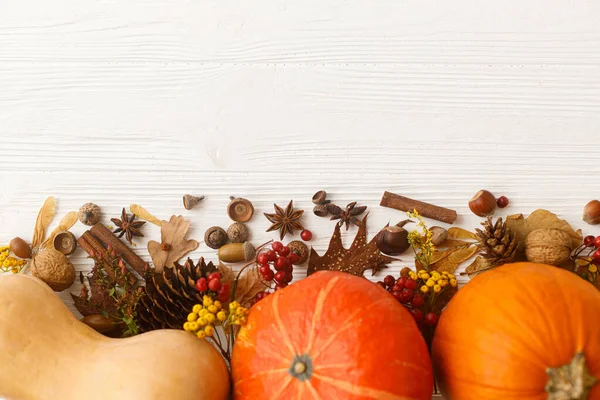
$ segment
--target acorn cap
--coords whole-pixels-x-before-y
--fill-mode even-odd
[[[251,219],[254,213],[254,208],[252,204],[249,200],[242,198],[238,198],[230,197],[231,201],[227,207],[227,213],[231,219],[237,222],[246,222]]]
[[[72,254],[75,250],[77,246],[77,241],[73,233],[69,232],[70,231],[65,231],[60,233],[55,236],[53,243],[54,248],[64,254],[68,255]]]
[[[187,194],[183,196],[183,203],[184,207],[186,210],[190,210],[193,208],[201,201],[206,197],[204,196],[195,196],[188,194]]]
[[[318,205],[319,204],[323,204],[326,200],[327,195],[326,191],[322,190],[320,190],[313,195],[312,200],[313,203]]]

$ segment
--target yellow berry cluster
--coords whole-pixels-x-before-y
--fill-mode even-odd
[[[416,274],[410,271],[425,283],[419,288],[422,293],[429,293],[431,290],[435,293],[440,293],[445,287],[449,286],[455,288],[459,285],[454,275],[444,271],[445,272],[440,273],[437,271],[432,271],[429,273],[424,270],[419,270]],[[410,279],[414,279],[412,274]]]
[[[15,274],[20,272],[22,268],[27,262],[27,261],[23,259],[19,259],[9,255],[10,253],[10,246],[4,246],[0,248],[0,271],[6,272],[10,271]]]
[[[222,303],[213,299],[206,294],[203,298],[203,303],[194,305],[192,312],[188,315],[187,320],[183,326],[185,331],[193,333],[199,338],[212,337],[215,333],[215,325],[221,324],[224,325],[243,325],[246,321],[248,310],[240,306],[238,302],[233,302],[229,304],[229,313],[224,309]]]

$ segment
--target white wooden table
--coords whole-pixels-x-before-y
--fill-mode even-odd
[[[481,187],[510,197],[511,205],[497,215],[547,208],[594,235],[600,232],[581,223],[581,210],[587,201],[598,196],[600,132],[600,1],[506,0],[501,2],[380,0],[226,1],[186,0],[3,0],[0,5],[0,131],[1,147],[0,238],[4,244],[16,235],[30,239],[37,211],[48,194],[60,199],[59,217],[90,200],[101,205],[107,218],[118,216],[121,207],[137,202],[164,219],[175,213],[192,219],[192,236],[201,239],[208,226],[228,224],[225,207],[231,194],[250,198],[258,211],[250,226],[255,244],[277,237],[264,231],[269,225],[262,212],[271,212],[273,201],[285,206],[290,199],[307,211],[303,221],[314,233],[313,245],[320,252],[326,248],[334,224],[312,215],[310,198],[317,189],[326,189],[338,205],[355,200],[370,207],[371,234],[387,222],[402,219],[402,213],[377,206],[384,189],[459,210],[458,225],[473,229],[480,220],[469,213],[466,202]],[[180,203],[183,193],[204,194],[208,198],[194,211],[185,211]],[[77,269],[87,271],[92,265],[80,250],[72,257]],[[215,259],[215,253],[202,243],[194,255]],[[388,271],[394,273],[413,260],[406,258]],[[155,238],[159,229],[146,225],[146,237]],[[138,245],[139,254],[148,260],[146,248]],[[71,305],[66,291],[61,296]],[[305,272],[297,268],[297,279]]]

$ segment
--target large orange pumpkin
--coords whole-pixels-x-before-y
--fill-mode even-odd
[[[556,267],[527,263],[518,263],[503,266],[477,276],[458,292],[442,315],[436,330],[432,351],[434,368],[443,393],[448,400],[492,400],[496,399],[509,400],[583,399],[600,400],[600,383],[596,383],[600,375],[600,291],[588,282],[568,271]]]
[[[433,389],[431,365],[427,347],[410,313],[382,288],[362,278],[339,272],[321,271],[265,298],[251,308],[246,325],[241,329],[234,346],[232,360],[235,399],[324,399],[430,400]]]

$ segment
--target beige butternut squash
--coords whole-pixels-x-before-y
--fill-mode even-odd
[[[230,384],[228,370],[221,356],[209,343],[183,331],[171,330],[159,330],[125,339],[112,339],[101,335],[76,319],[51,289],[37,278],[21,275],[0,275],[0,398],[24,400],[33,399],[186,399],[223,400],[228,397]]]

